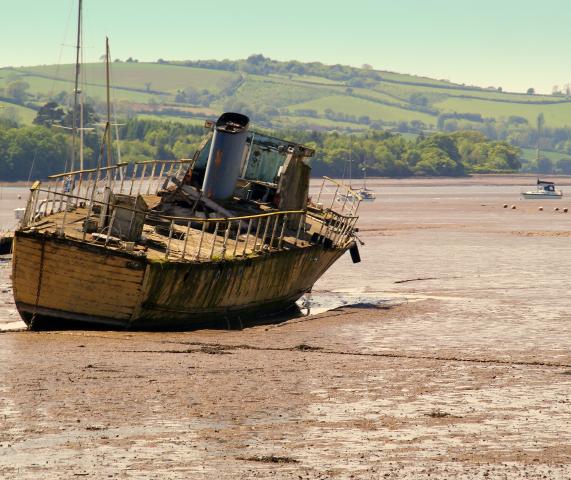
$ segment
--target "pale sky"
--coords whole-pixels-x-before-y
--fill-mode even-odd
[[[142,61],[224,58],[239,59],[256,52],[280,60],[320,61],[327,64],[341,63],[357,66],[367,63],[378,69],[422,75],[482,86],[502,86],[504,90],[523,91],[532,86],[541,93],[550,93],[553,86],[571,83],[571,60],[567,50],[571,43],[571,2],[567,0],[298,0],[278,1],[266,0],[84,0],[85,60],[98,60],[104,49],[104,36],[110,36],[112,57],[124,59],[131,56]],[[0,0],[0,66],[15,66],[72,62],[77,0]]]

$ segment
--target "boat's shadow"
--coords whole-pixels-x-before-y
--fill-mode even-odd
[[[202,322],[198,321],[189,327],[188,325],[184,328],[178,328],[171,326],[163,328],[141,328],[137,327],[131,328],[127,326],[119,325],[112,325],[94,324],[68,320],[64,319],[56,319],[52,317],[46,318],[37,316],[29,326],[29,329],[36,332],[43,331],[119,331],[142,332],[187,332],[205,329],[218,330],[240,330],[267,325],[276,325],[308,316],[307,310],[297,305],[295,305],[274,315],[240,317],[240,316],[215,320],[211,320]]]

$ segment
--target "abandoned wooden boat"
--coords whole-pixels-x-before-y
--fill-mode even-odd
[[[61,320],[133,329],[189,329],[209,323],[270,315],[291,307],[341,255],[351,248],[354,261],[358,259],[355,231],[359,201],[338,203],[337,197],[348,193],[349,188],[325,178],[318,198],[308,200],[310,171],[308,160],[315,152],[303,146],[250,131],[248,117],[235,113],[225,113],[215,122],[208,122],[206,138],[192,159],[150,161],[65,172],[51,177],[47,185],[37,182],[32,186],[24,218],[14,237],[13,287],[16,306],[25,322],[33,328],[48,328]],[[325,184],[334,184],[334,193],[323,195]]]

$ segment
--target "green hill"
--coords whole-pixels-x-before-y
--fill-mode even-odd
[[[280,127],[351,130],[367,130],[370,126],[408,131],[453,130],[461,128],[479,129],[489,133],[491,126],[496,129],[511,123],[533,129],[538,114],[543,114],[546,128],[571,127],[571,96],[529,95],[463,85],[417,76],[337,65],[328,66],[318,63],[278,62],[255,54],[245,60],[143,63],[133,62],[114,62],[112,66],[113,97],[118,109],[130,114],[141,114],[174,118],[198,118],[211,117],[227,109],[239,109],[251,114],[256,123],[272,128]],[[21,80],[28,86],[25,95],[16,102],[27,107],[36,108],[51,98],[64,102],[72,90],[73,65],[0,69],[0,101],[14,102],[10,95],[10,85]],[[104,64],[85,64],[82,74],[85,92],[95,103],[105,101]]]

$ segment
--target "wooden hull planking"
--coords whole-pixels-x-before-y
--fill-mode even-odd
[[[34,314],[47,323],[51,319],[61,319],[135,329],[189,329],[210,323],[239,317],[265,315],[278,312],[294,304],[346,250],[315,245],[229,261],[196,263],[184,262],[150,261],[137,255],[114,251],[79,241],[17,231],[14,243],[13,271],[14,297],[22,318],[29,324]]]

